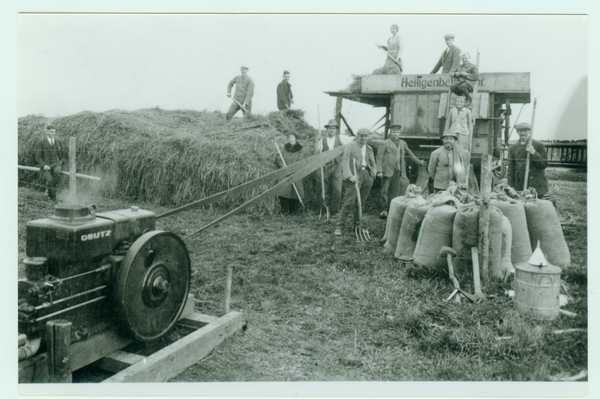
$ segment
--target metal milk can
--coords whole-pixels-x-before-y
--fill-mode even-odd
[[[550,264],[542,252],[538,241],[538,246],[527,263],[520,263],[515,266],[514,301],[515,308],[522,314],[533,319],[544,320],[554,320],[559,314],[560,275],[562,270],[558,267]]]

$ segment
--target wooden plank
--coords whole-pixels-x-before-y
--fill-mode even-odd
[[[139,362],[143,361],[146,357],[139,355],[135,354],[118,350],[107,355],[101,359],[93,363],[92,365],[99,368],[113,373],[117,373]]]
[[[184,371],[188,367],[194,364],[207,355],[226,338],[232,335],[243,326],[243,314],[233,311],[215,321],[146,358],[146,361],[137,363],[106,380],[102,383],[129,382],[165,382]]]
[[[122,348],[134,341],[133,340],[123,336],[113,329],[98,333],[92,336],[87,341],[82,341],[72,344],[70,348],[71,369],[76,370],[94,362],[102,358],[110,353]]]
[[[435,75],[377,75],[363,76],[361,80],[362,89],[362,93],[417,92],[429,92],[438,93],[447,92],[451,84],[451,79],[449,74],[437,74]],[[481,73],[477,90],[479,93],[486,92],[493,92],[521,94],[530,92],[530,72],[518,72],[516,73]]]
[[[70,199],[75,200],[77,194],[76,177],[76,137],[73,136],[69,138],[69,193]]]
[[[54,375],[53,382],[68,383],[72,383],[71,364],[71,359],[69,355],[70,350],[72,322],[65,320],[55,320],[54,329],[53,357],[54,361]]]
[[[490,244],[489,237],[489,224],[490,216],[489,212],[492,183],[492,156],[488,154],[484,154],[482,157],[481,166],[481,199],[479,213],[479,226],[478,251],[480,259],[481,271],[481,275],[486,283],[489,277],[489,248]]]
[[[185,304],[182,312],[179,318],[180,320],[185,318],[195,313],[195,301],[194,294],[188,294],[188,297]]]
[[[479,93],[478,95],[480,102],[478,113],[478,118],[488,118],[489,112],[489,93]]]
[[[195,313],[185,318],[187,319],[185,320],[191,320],[201,322],[208,324],[214,322],[220,318],[218,317],[212,316],[199,313]]]
[[[18,363],[18,383],[47,383],[51,382],[48,369],[48,358],[47,353],[43,353],[34,357]]]

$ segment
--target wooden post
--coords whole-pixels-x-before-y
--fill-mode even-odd
[[[341,134],[341,128],[340,124],[341,120],[342,104],[343,98],[340,96],[338,96],[336,102],[335,112],[334,117],[338,126],[337,130],[337,134]]]
[[[479,212],[479,226],[478,249],[480,260],[481,269],[481,274],[485,282],[487,282],[489,275],[488,271],[489,269],[489,220],[490,222],[489,206],[491,193],[492,177],[492,156],[489,154],[483,154],[481,165],[481,200]]]
[[[72,136],[69,140],[69,198],[72,203],[76,202],[77,191],[76,186],[76,137]]]
[[[505,122],[504,137],[504,145],[508,145],[509,138],[510,120],[510,116],[512,112],[511,109],[510,105],[510,101],[511,100],[507,99],[505,104],[506,104]]]
[[[530,156],[529,152],[527,152],[525,169],[524,180],[523,191],[527,190],[529,173],[530,163]],[[536,109],[537,99],[535,99],[534,102],[532,118],[530,136],[528,142],[528,146],[532,144],[532,140],[534,124],[535,114]]]
[[[230,299],[231,295],[232,275],[232,269],[233,269],[231,265],[228,265],[227,268],[226,286],[225,295],[225,314],[229,313],[230,311]]]
[[[50,378],[52,382],[72,382],[71,365],[71,360],[69,355],[69,351],[71,342],[71,334],[72,322],[65,320],[52,320],[46,323],[46,338],[48,357],[47,361]]]
[[[387,106],[386,109],[385,121],[384,134],[384,140],[387,139],[388,139],[389,135],[390,121],[391,117],[390,106]]]

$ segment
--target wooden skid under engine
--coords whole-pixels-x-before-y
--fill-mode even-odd
[[[60,374],[56,366],[57,362],[52,353],[46,352],[19,363],[19,383],[72,382],[71,371],[90,365],[112,372],[116,374],[101,382],[166,382],[206,356],[224,340],[242,328],[244,324],[242,312],[232,311],[219,318],[194,312],[194,297],[190,294],[177,325],[192,329],[191,333],[147,357],[119,350],[135,341],[121,335],[114,328],[95,335],[84,341],[78,342],[61,349],[67,355],[61,354],[59,362],[61,367]]]

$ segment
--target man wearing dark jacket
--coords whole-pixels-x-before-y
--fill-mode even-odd
[[[379,218],[386,218],[391,200],[397,196],[404,195],[409,183],[406,173],[406,155],[419,165],[424,165],[427,163],[418,159],[408,147],[406,143],[400,137],[402,127],[399,123],[390,125],[390,138],[386,140],[379,146],[376,159],[378,173],[377,176],[381,178],[381,205],[382,211]]]
[[[286,70],[283,73],[283,80],[278,84],[277,89],[277,106],[279,110],[283,110],[290,109],[293,102],[293,95],[291,89],[291,84],[289,84],[290,72]]]
[[[460,57],[461,51],[458,47],[454,46],[454,34],[448,34],[444,36],[446,42],[447,48],[442,54],[438,62],[430,74],[436,74],[441,67],[442,69],[442,73],[449,73],[453,68],[457,67],[460,62]]]
[[[508,168],[508,184],[518,191],[522,191],[524,186],[524,179],[527,160],[527,153],[529,153],[529,159],[528,188],[534,188],[541,199],[548,191],[548,182],[545,174],[545,170],[548,165],[547,154],[544,144],[532,139],[531,145],[527,144],[531,133],[531,126],[526,123],[520,123],[515,127],[519,136],[519,141],[511,146],[508,151],[508,157],[509,161]]]
[[[450,89],[455,95],[462,96],[466,97],[465,106],[466,108],[470,105],[472,100],[470,95],[473,91],[474,83],[479,80],[479,75],[477,67],[469,61],[470,57],[469,52],[463,52],[461,55],[461,64],[457,66],[450,71],[450,75],[455,78],[455,82],[451,85]]]
[[[345,225],[348,216],[352,211],[355,226],[359,225],[360,223],[355,184],[358,183],[361,199],[361,203],[365,204],[369,196],[374,179],[377,173],[377,168],[372,149],[367,143],[370,132],[367,128],[360,128],[356,134],[357,138],[355,142],[344,146],[344,150],[342,160],[342,170],[344,201],[339,216],[334,234],[340,236]]]
[[[250,114],[252,105],[252,99],[254,92],[254,88],[255,86],[253,80],[247,75],[248,67],[244,66],[240,66],[241,74],[230,81],[227,91],[227,96],[231,98],[231,91],[234,85],[236,86],[235,93],[233,99],[234,101],[231,105],[226,115],[226,121],[230,120],[241,108],[244,116],[248,116]]]
[[[42,139],[37,143],[35,153],[36,161],[46,182],[49,197],[52,201],[56,201],[56,188],[62,175],[62,162],[64,158],[64,153],[62,144],[56,137],[56,128],[49,124],[46,128],[46,133]]]

